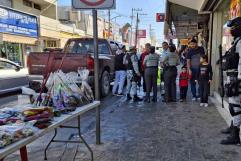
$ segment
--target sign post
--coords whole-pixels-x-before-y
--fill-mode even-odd
[[[92,10],[93,18],[93,34],[94,42],[93,40],[94,50],[94,74],[95,80],[94,78],[95,84],[95,98],[96,100],[100,100],[100,94],[99,89],[100,91],[99,84],[99,63],[98,44],[98,32],[97,13],[97,9],[111,9],[115,7],[115,0],[72,0],[72,7],[75,9],[85,9]],[[96,144],[101,144],[101,135],[100,116],[100,107],[99,105],[96,109]]]

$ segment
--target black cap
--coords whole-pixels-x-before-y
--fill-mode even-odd
[[[236,17],[238,18],[235,18],[231,20],[228,21],[227,24],[228,27],[240,26],[241,24],[241,17]]]
[[[197,40],[195,39],[193,39],[189,42],[192,43],[197,43]]]

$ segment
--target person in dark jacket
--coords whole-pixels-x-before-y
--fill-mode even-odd
[[[113,95],[122,96],[123,96],[123,90],[126,78],[126,67],[124,63],[124,58],[126,51],[126,47],[123,45],[122,45],[118,48],[120,48],[117,53],[116,51],[115,62],[115,80],[114,85],[112,91]]]
[[[211,65],[208,62],[208,56],[206,55],[202,55],[200,59],[200,67],[199,71],[197,75],[197,80],[195,81],[199,83],[200,91],[200,98],[201,98],[200,102],[200,106],[203,107],[208,107],[208,102],[209,86],[210,82],[211,84],[213,74]]]

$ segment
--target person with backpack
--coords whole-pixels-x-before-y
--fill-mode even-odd
[[[115,78],[114,85],[112,91],[113,95],[122,96],[123,96],[123,90],[126,78],[126,66],[124,64],[124,57],[126,52],[126,48],[125,45],[120,45],[119,48],[118,52],[116,52],[115,61],[115,65],[114,63],[115,69]]]
[[[230,50],[226,52],[222,59],[221,67],[223,71],[226,71],[227,79],[225,86],[225,93],[228,98],[229,106],[229,110],[232,117],[231,125],[225,130],[220,131],[224,134],[229,134],[229,136],[225,139],[221,141],[221,144],[226,145],[235,145],[240,144],[240,137],[241,113],[241,102],[240,104],[241,98],[240,96],[241,92],[241,39],[241,17],[238,17],[234,19],[229,21],[228,21],[227,25],[230,29],[230,34],[234,37],[234,41]]]
[[[137,83],[141,77],[139,66],[138,56],[135,54],[137,54],[137,50],[135,46],[131,46],[133,47],[130,47],[130,51],[125,55],[124,60],[124,64],[126,65],[127,73],[127,101],[131,100],[132,99],[131,95],[131,91],[133,95],[133,102],[142,101],[137,95]]]

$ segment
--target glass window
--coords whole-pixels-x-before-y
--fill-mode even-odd
[[[28,0],[23,0],[23,5],[30,7],[32,7],[32,2]]]
[[[13,69],[15,70],[16,68],[17,67],[9,63],[0,61],[0,70],[4,70]]]
[[[81,41],[74,41],[70,42],[70,43],[67,48],[67,51],[66,52],[70,53],[74,53],[87,54],[85,53],[93,54],[94,52],[94,48],[93,41],[89,40],[85,40]],[[110,53],[110,51],[108,47],[108,43],[104,41],[99,41],[98,46],[98,50],[99,54],[109,55]]]
[[[0,0],[0,5],[8,7],[10,7],[11,9],[12,5],[12,0]]]
[[[41,10],[41,6],[38,4],[34,3],[34,8],[38,10]]]

